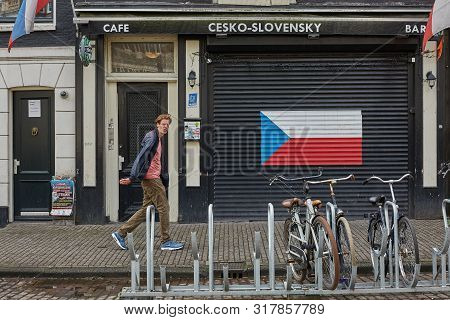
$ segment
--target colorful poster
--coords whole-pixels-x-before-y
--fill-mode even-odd
[[[200,140],[200,121],[185,121],[184,131],[185,139],[186,140]]]
[[[49,215],[56,216],[68,216],[72,215],[74,202],[74,181],[70,179],[62,179],[60,180],[56,179],[51,181],[52,193],[52,209]]]

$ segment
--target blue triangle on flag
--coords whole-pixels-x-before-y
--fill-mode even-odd
[[[285,142],[289,140],[289,136],[274,123],[262,112],[260,112],[261,122],[261,164],[264,164]]]

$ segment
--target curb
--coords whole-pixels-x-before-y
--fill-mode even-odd
[[[0,276],[18,276],[27,277],[31,276],[58,277],[88,277],[92,276],[97,277],[130,277],[130,267],[36,267],[38,268],[30,267],[15,268],[13,267],[0,267]],[[193,278],[193,267],[174,267],[166,266],[166,273],[168,277],[189,278]],[[230,277],[239,278],[244,276],[252,277],[254,272],[253,268],[248,268],[244,270],[229,270]],[[358,275],[372,275],[372,265],[368,262],[364,262],[358,265]],[[421,263],[421,272],[431,272],[432,268],[432,260],[426,260]],[[286,266],[278,263],[275,267],[275,275],[282,276],[286,274]],[[205,266],[200,266],[200,277],[208,277],[208,268]],[[260,267],[261,272],[261,276],[266,276],[269,272],[268,265],[265,264]],[[141,276],[145,276],[146,272],[146,266],[141,264]],[[221,277],[221,270],[216,269],[214,272],[215,277]],[[154,268],[154,275],[159,278],[159,268]]]

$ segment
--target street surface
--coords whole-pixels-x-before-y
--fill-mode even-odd
[[[118,299],[118,294],[124,287],[130,287],[130,279],[122,277],[108,277],[106,278],[96,277],[71,278],[67,277],[56,278],[44,277],[35,276],[37,277],[0,277],[0,300],[8,300],[12,299],[21,300],[57,300],[61,299],[66,300],[111,300]],[[447,292],[431,293],[433,292],[400,294],[353,295],[320,297],[296,297],[293,299],[355,299],[362,300],[379,299],[395,300],[418,299],[450,299],[450,285]],[[286,299],[281,296],[247,296],[240,299]],[[171,279],[170,283],[174,285],[186,285],[190,283],[187,279]],[[231,284],[243,283],[247,284],[250,283],[250,279],[245,277],[237,279],[230,279]],[[364,276],[360,276],[358,282],[370,282],[372,278]],[[430,279],[431,274],[423,274],[420,279]],[[222,299],[234,299],[234,297],[227,296],[223,296]],[[192,299],[192,297],[185,297],[180,299]],[[262,284],[266,280],[262,278]],[[195,299],[204,299],[204,297],[200,298]]]

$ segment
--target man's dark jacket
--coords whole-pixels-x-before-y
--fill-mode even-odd
[[[147,173],[149,167],[158,147],[159,139],[156,129],[147,133],[143,139],[141,143],[141,149],[134,162],[131,170],[130,179],[134,182],[142,181]],[[169,176],[167,170],[167,166],[164,160],[163,152],[161,152],[161,181],[167,189],[169,182]]]

